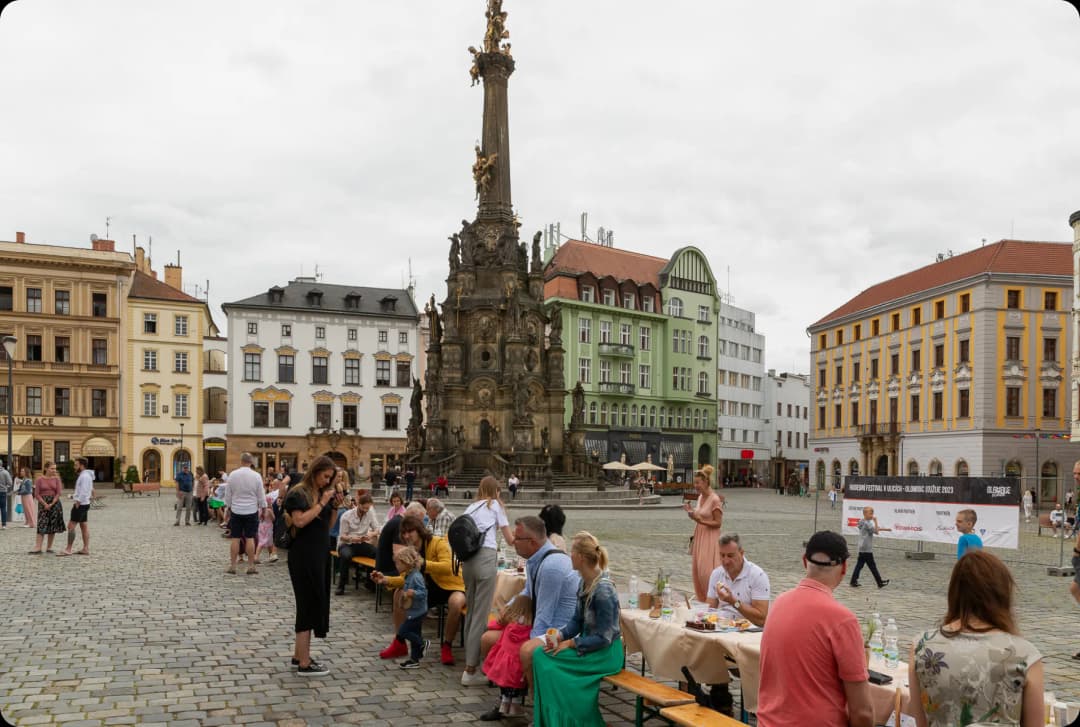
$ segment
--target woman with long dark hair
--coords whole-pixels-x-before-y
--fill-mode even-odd
[[[978,723],[1038,727],[1044,723],[1044,672],[1042,656],[1031,643],[1019,636],[1012,607],[1015,583],[1009,570],[1001,560],[986,551],[969,551],[954,566],[949,584],[947,610],[940,627],[924,633],[912,649],[909,663],[910,709],[920,727],[948,727]]]
[[[294,661],[301,676],[324,676],[330,672],[326,667],[312,659],[310,651],[312,632],[318,638],[326,638],[329,626],[330,582],[330,557],[328,545],[329,531],[337,517],[342,498],[332,485],[336,466],[330,458],[323,456],[314,461],[300,482],[290,488],[286,495],[284,505],[286,523],[292,535],[288,558],[288,567],[296,604]]]

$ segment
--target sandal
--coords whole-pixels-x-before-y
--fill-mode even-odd
[[[72,555],[72,553],[64,551],[63,551],[56,554],[56,557],[67,557]]]
[[[1071,657],[1076,660],[1080,660],[1080,652],[1078,652]]]
[[[40,550],[32,550],[27,552],[29,553],[27,554],[41,554],[44,552]]]

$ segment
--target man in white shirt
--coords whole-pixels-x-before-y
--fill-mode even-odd
[[[373,499],[369,493],[358,497],[356,507],[345,512],[339,520],[339,534],[337,542],[339,575],[336,595],[344,595],[350,572],[353,557],[365,557],[374,558],[377,552],[375,545],[378,541],[381,525],[373,506]]]
[[[235,574],[240,548],[240,540],[244,539],[248,563],[247,574],[257,573],[254,557],[260,511],[267,507],[267,502],[262,478],[253,468],[254,456],[244,451],[241,456],[241,466],[228,475],[228,485],[225,495],[225,505],[228,515],[228,535],[230,539],[230,565],[226,573]]]
[[[77,523],[81,532],[83,547],[77,554],[89,556],[89,532],[87,519],[93,492],[94,473],[87,468],[88,460],[84,457],[76,457],[75,462],[75,468],[77,475],[71,516],[67,528],[67,548],[56,556],[72,556],[72,548],[76,537],[75,528]]]

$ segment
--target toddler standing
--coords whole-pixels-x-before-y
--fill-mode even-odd
[[[412,546],[406,546],[394,554],[393,560],[400,576],[404,577],[402,604],[405,610],[405,619],[399,628],[395,639],[402,643],[408,642],[410,646],[410,657],[398,665],[403,669],[414,669],[419,667],[419,661],[423,656],[430,642],[422,638],[422,624],[428,610],[427,590],[424,578],[418,567],[422,558]],[[372,574],[380,583],[386,578],[381,574]]]

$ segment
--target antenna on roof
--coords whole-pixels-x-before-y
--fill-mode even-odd
[[[107,216],[106,219],[106,239],[111,239],[109,235],[110,224],[111,222],[111,217]]]
[[[135,255],[136,249],[137,248],[136,235],[134,234],[132,235],[133,241],[133,256]]]
[[[583,241],[590,241],[587,234],[587,228],[588,214],[586,210],[581,213],[581,236]]]

